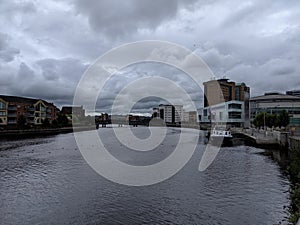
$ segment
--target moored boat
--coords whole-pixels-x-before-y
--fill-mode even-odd
[[[228,130],[226,130],[214,128],[211,133],[209,139],[210,137],[210,143],[214,145],[222,146],[227,145],[231,145],[232,143],[232,139],[233,137],[230,131]]]

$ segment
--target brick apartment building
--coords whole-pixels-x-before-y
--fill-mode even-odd
[[[48,120],[50,124],[57,118],[58,111],[59,111],[57,107],[52,103],[50,103],[44,100],[14,96],[0,95],[0,127],[5,128],[14,128],[18,127],[18,120],[22,114],[26,121],[25,124],[30,127],[43,125],[43,121]]]

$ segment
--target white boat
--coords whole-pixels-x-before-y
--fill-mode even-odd
[[[210,136],[210,142],[215,145],[227,145],[232,144],[232,139],[233,137],[230,131],[229,130],[225,130],[214,128],[211,133]]]

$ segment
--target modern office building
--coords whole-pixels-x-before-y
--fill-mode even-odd
[[[183,106],[181,105],[166,105],[162,104],[157,108],[153,108],[152,118],[161,118],[167,124],[180,124],[182,120],[183,112]]]
[[[227,125],[237,127],[241,127],[245,126],[245,122],[244,103],[243,101],[238,101],[232,100],[234,101],[229,101],[217,104],[209,107],[205,107],[203,111],[203,119],[202,121],[206,123],[214,123],[222,125]]]
[[[202,122],[206,123],[210,123],[212,122],[224,125],[226,124],[230,126],[246,127],[250,126],[249,112],[250,92],[250,88],[244,83],[239,84],[224,78],[216,80],[212,80],[203,83],[204,85],[204,106],[202,118]]]
[[[18,126],[18,120],[22,115],[25,120],[25,125],[30,126],[35,126],[42,125],[46,118],[50,124],[56,119],[58,111],[57,107],[53,103],[49,103],[45,100],[29,98],[13,96],[0,95],[0,127],[9,127],[13,128]]]
[[[251,117],[250,116],[251,120],[252,123],[254,119],[257,114],[261,112],[265,112],[271,114],[275,114],[279,113],[283,110],[285,110],[289,113],[290,119],[290,125],[300,125],[300,97],[295,96],[291,95],[287,95],[276,92],[272,92],[270,93],[266,93],[262,96],[260,96],[254,97],[250,99]]]

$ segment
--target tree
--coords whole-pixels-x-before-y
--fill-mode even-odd
[[[63,127],[68,125],[68,120],[67,116],[63,114],[59,114],[57,118],[57,121],[60,127]]]
[[[58,126],[58,122],[55,118],[52,122],[52,127],[56,128]]]
[[[286,127],[289,123],[289,116],[287,111],[283,110],[278,114],[269,114],[265,112],[260,112],[262,113],[257,114],[253,122],[253,124],[257,127],[263,127],[264,125],[268,127]]]
[[[288,126],[289,122],[289,115],[287,111],[286,110],[282,110],[278,116],[278,122],[279,124],[277,125],[284,127]]]
[[[263,127],[264,125],[264,117],[266,116],[265,114],[267,113],[263,112],[260,112],[260,113],[256,115],[254,120],[253,123],[255,126],[256,127]]]
[[[42,126],[45,127],[49,127],[50,125],[49,119],[48,118],[44,118],[46,119],[42,120]]]

